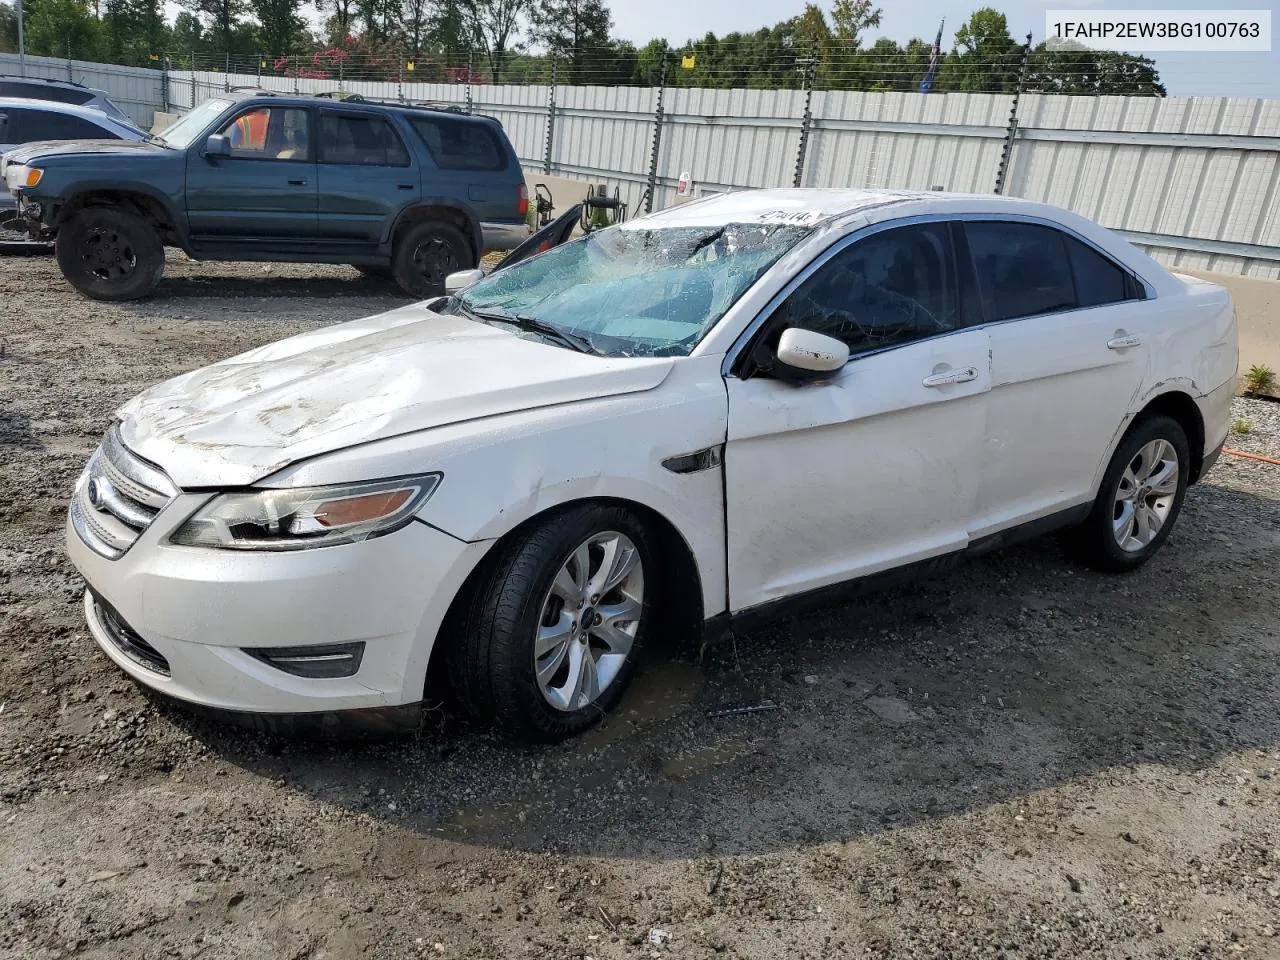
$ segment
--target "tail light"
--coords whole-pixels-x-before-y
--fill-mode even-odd
[[[529,201],[527,187],[523,180],[521,181],[518,188],[518,209],[520,217],[526,217],[529,209]]]

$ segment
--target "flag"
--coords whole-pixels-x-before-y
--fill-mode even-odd
[[[405,67],[406,70],[410,72],[414,72],[416,67],[415,61],[407,61]]]
[[[683,69],[694,69],[696,66],[696,55],[688,55],[682,57],[682,61],[681,65]]]
[[[925,78],[921,81],[919,92],[924,93],[930,92],[940,62],[940,49],[945,18],[941,22],[935,43],[931,49],[928,69]]]

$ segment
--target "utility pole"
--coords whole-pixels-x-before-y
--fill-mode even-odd
[[[18,46],[20,75],[25,77],[26,73],[23,0],[16,0]]]

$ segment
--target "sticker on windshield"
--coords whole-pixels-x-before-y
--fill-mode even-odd
[[[742,219],[747,222],[753,222],[804,225],[813,224],[823,219],[823,215],[820,211],[812,210],[795,211],[787,210],[769,210]]]

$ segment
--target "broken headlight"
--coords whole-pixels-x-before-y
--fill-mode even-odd
[[[199,509],[169,538],[176,545],[242,550],[287,551],[355,542],[390,533],[406,525],[439,485],[442,475],[436,474],[344,485],[287,489],[272,489],[219,495]]]

